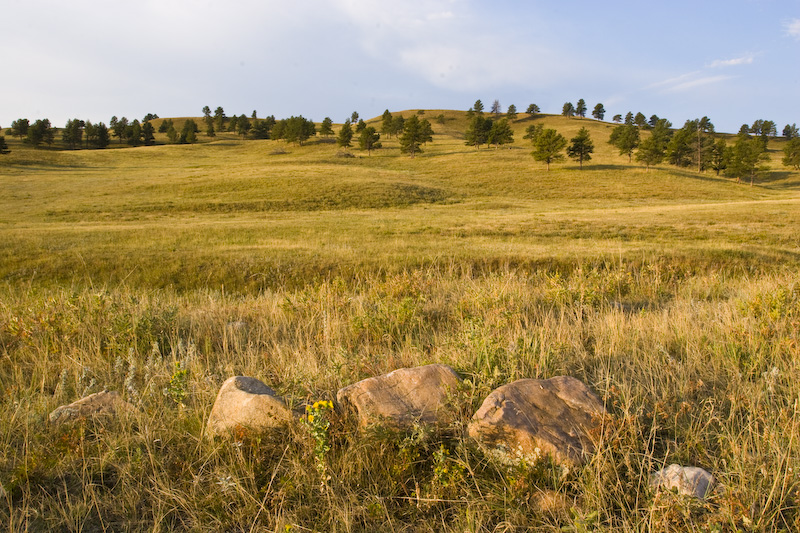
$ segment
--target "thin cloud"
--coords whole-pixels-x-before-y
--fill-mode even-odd
[[[800,40],[800,19],[793,19],[785,24],[785,30],[787,35],[796,39]]]
[[[736,66],[752,64],[754,61],[754,57],[752,54],[750,54],[736,58],[724,60],[717,60],[713,61],[710,65],[711,68],[719,68]]]
[[[695,71],[683,75],[667,79],[650,85],[647,89],[653,89],[668,93],[682,92],[704,86],[723,82],[734,78],[733,76],[725,75],[717,75],[709,76],[703,75],[703,71]]]

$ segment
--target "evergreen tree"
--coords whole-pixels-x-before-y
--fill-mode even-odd
[[[579,130],[577,135],[570,140],[570,144],[567,148],[567,155],[574,160],[578,161],[581,170],[583,162],[591,160],[591,155],[594,150],[594,146],[587,129],[584,127]]]
[[[613,116],[612,120],[616,123],[621,123],[623,119],[621,114],[617,114]]]
[[[258,139],[269,139],[272,134],[272,130],[276,123],[275,117],[271,115],[263,119],[256,121],[251,130],[253,138]]]
[[[393,121],[391,134],[395,135],[399,135],[403,132],[405,125],[405,120],[402,115],[398,115],[392,119]]]
[[[640,143],[636,156],[636,160],[645,164],[647,171],[651,165],[660,164],[664,159],[671,135],[670,127],[671,123],[665,119],[658,119],[654,126],[650,136]]]
[[[550,163],[565,159],[561,153],[567,144],[567,140],[555,130],[549,129],[543,129],[537,134],[533,140],[534,148],[532,155],[536,161],[546,162],[547,170],[550,171]]]
[[[359,114],[357,111],[353,111],[350,117],[350,121],[352,125],[352,123],[357,123],[357,122],[359,118]]]
[[[483,144],[488,142],[489,134],[493,125],[492,120],[485,118],[481,115],[474,115],[468,125],[465,135],[465,145],[472,146],[478,148]]]
[[[26,141],[27,142],[35,147],[39,147],[43,143],[49,146],[53,144],[54,138],[54,133],[49,119],[38,119],[28,127]]]
[[[353,133],[350,121],[346,120],[343,124],[339,131],[336,141],[338,146],[345,149],[345,150],[351,146],[352,142]]]
[[[393,132],[393,118],[391,114],[387,108],[382,115],[381,133],[385,135],[389,135],[390,136]]]
[[[490,129],[487,139],[488,144],[494,144],[497,149],[501,145],[513,143],[514,142],[513,131],[508,121],[508,119],[504,118],[493,123]]]
[[[113,135],[119,139],[119,143],[122,143],[124,138],[126,137],[126,132],[129,126],[127,118],[123,116],[121,119],[115,121],[116,117],[112,117],[111,122]]]
[[[717,175],[726,168],[728,157],[727,159],[728,150],[726,141],[723,139],[719,139],[711,146],[710,155],[710,165]]]
[[[170,143],[177,143],[179,140],[179,134],[172,123],[171,122],[167,131],[167,136]]]
[[[236,133],[238,130],[238,126],[239,118],[238,116],[234,114],[228,121],[228,131],[231,132]]]
[[[141,124],[138,119],[134,119],[127,127],[125,131],[125,136],[128,144],[132,146],[139,146],[142,142],[142,129]]]
[[[616,147],[621,155],[627,155],[630,163],[632,157],[633,151],[638,147],[640,138],[639,130],[634,124],[624,124],[615,127],[610,136],[609,143]]]
[[[305,118],[301,115],[297,116],[298,117],[293,116],[286,120],[283,129],[283,137],[287,142],[292,143],[296,142],[301,145],[312,136],[316,135],[316,127],[313,121]]]
[[[417,153],[422,153],[421,145],[432,140],[432,129],[430,124],[427,119],[419,120],[416,115],[412,115],[409,119],[405,121],[403,132],[399,138],[401,151],[403,153],[409,153],[413,159]]]
[[[20,139],[27,136],[28,131],[30,123],[28,119],[21,118],[12,122],[9,134],[17,137]]]
[[[381,148],[381,143],[379,142],[380,136],[374,127],[369,126],[362,129],[360,133],[359,141],[359,145],[362,150],[367,150],[369,155],[371,155],[371,150]]]
[[[95,126],[95,133],[94,138],[92,143],[95,148],[102,149],[106,148],[110,142],[110,136],[108,128],[102,121]]]
[[[322,121],[319,134],[325,137],[329,137],[327,136],[333,135],[333,131],[332,126],[333,125],[331,117],[325,117]]]
[[[540,109],[538,105],[531,103],[528,107],[526,111],[526,113],[530,114],[531,115],[535,115],[540,113]]]
[[[594,108],[592,114],[592,115],[594,119],[602,121],[606,112],[602,103],[598,103]]]
[[[82,143],[83,129],[85,124],[83,121],[76,119],[69,119],[62,131],[62,142],[70,149],[80,148]]]
[[[531,140],[532,143],[535,143],[536,138],[541,134],[543,130],[543,124],[534,125],[532,124],[526,129],[526,133],[523,138]]]
[[[640,112],[639,112],[635,115],[634,120],[634,124],[638,127],[642,128],[646,128],[648,125],[647,120],[644,114]]]
[[[563,105],[562,110],[562,115],[566,117],[573,117],[575,114],[575,108],[571,102],[567,102]]]
[[[576,104],[575,109],[575,114],[581,118],[585,118],[587,107],[584,99],[580,98]]]
[[[142,125],[142,135],[143,143],[146,147],[155,144],[155,129],[152,125],[150,121],[145,121]]]
[[[172,119],[164,119],[159,126],[158,131],[160,133],[167,133],[169,129],[169,128],[173,126],[173,122]]]
[[[782,133],[784,137],[788,140],[798,137],[798,128],[795,123],[791,125],[787,124],[784,128]]]
[[[244,138],[248,133],[251,129],[252,125],[249,119],[243,114],[238,117],[237,125],[239,134]]]
[[[629,111],[625,116],[624,123],[627,125],[633,125],[635,124],[634,120],[634,116],[632,112]]]
[[[729,176],[734,177],[739,181],[743,178],[749,177],[752,186],[755,179],[764,169],[762,162],[766,161],[768,157],[764,150],[763,142],[758,138],[740,134],[736,141],[727,154],[725,174]]]
[[[363,119],[359,119],[356,125],[355,129],[355,133],[360,134],[367,126]]]
[[[215,109],[214,116],[214,123],[216,130],[221,132],[225,131],[225,120],[226,118],[224,109],[220,106]]]
[[[667,150],[667,156],[670,163],[679,166],[686,167],[695,164],[699,173],[710,166],[710,150],[714,143],[714,126],[706,116],[701,119],[687,120],[682,128],[674,133]]]
[[[796,170],[800,170],[800,137],[794,136],[785,145],[783,150],[784,154],[782,161],[783,165],[794,168]]]
[[[483,112],[484,107],[482,102],[479,98],[474,104],[472,108],[476,114],[482,114]]]
[[[518,115],[516,107],[514,104],[510,104],[512,105],[509,105],[506,113],[506,117],[509,121],[513,121],[517,119]]]

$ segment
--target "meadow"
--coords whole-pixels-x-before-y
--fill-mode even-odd
[[[800,528],[800,385],[800,174],[780,166],[782,139],[771,139],[769,170],[753,184],[664,165],[645,170],[607,144],[612,125],[588,119],[520,115],[511,147],[477,149],[463,145],[464,113],[428,110],[426,116],[446,115],[444,125],[432,120],[435,136],[414,159],[401,154],[395,138],[369,156],[351,147],[346,154],[330,139],[315,138],[300,146],[223,134],[196,144],[72,151],[35,150],[8,138],[11,153],[0,157],[0,517],[10,531],[367,531],[792,531]],[[300,423],[282,432],[213,440],[204,437],[204,425],[220,384],[232,374],[260,378],[296,407],[309,400],[333,400],[339,387],[395,369],[430,363],[448,363],[466,379],[453,400],[464,415],[443,431],[421,427],[399,435],[378,427],[360,434],[351,415],[333,412],[325,460],[332,479],[322,484],[314,464],[314,441]],[[594,389],[610,410],[591,463],[567,473],[549,464],[503,465],[466,438],[466,422],[492,388],[516,379],[573,375]],[[523,132],[532,122],[554,127],[568,139],[586,126],[596,150],[582,171],[571,160],[554,164],[549,172],[532,158]],[[105,388],[118,391],[141,410],[112,421],[54,427],[47,422],[53,408]],[[723,487],[704,503],[651,492],[649,474],[673,462],[703,467],[713,473]]]

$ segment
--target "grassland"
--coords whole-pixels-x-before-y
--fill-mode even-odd
[[[301,146],[224,136],[197,144],[96,151],[33,150],[11,141],[11,154],[0,158],[0,392],[0,485],[0,520],[12,530],[389,531],[658,530],[796,530],[800,525],[797,370],[800,358],[800,174],[779,167],[781,140],[770,141],[771,171],[751,186],[716,176],[663,166],[648,170],[630,164],[606,142],[612,126],[588,120],[525,116],[515,124],[517,142],[509,148],[476,150],[463,144],[464,114],[445,111],[445,125],[434,122],[435,138],[416,159],[400,155],[396,139],[383,139],[384,149],[344,158],[331,140],[315,139]],[[457,398],[465,416],[446,431],[358,436],[353,420],[339,413],[332,422],[327,463],[333,479],[321,492],[310,438],[300,426],[278,435],[245,435],[234,443],[203,439],[203,425],[221,381],[234,373],[257,376],[296,404],[308,399],[332,398],[339,387],[395,368],[432,362],[449,363],[467,379]],[[614,415],[600,436],[596,460],[564,477],[546,464],[514,469],[495,462],[464,438],[464,423],[492,388],[515,378],[577,376],[598,392]],[[572,161],[554,165],[549,173],[532,159],[522,132],[536,120],[569,136],[588,126],[597,150],[582,172]],[[115,422],[54,428],[46,420],[54,407],[103,388],[119,391],[142,408],[140,413]],[[674,461],[711,470],[726,487],[705,504],[656,496],[647,487],[649,472]],[[540,505],[544,489],[556,491],[562,503],[549,509]]]

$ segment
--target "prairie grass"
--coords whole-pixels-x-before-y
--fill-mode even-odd
[[[778,170],[754,187],[664,166],[646,173],[617,156],[602,140],[611,127],[592,121],[547,117],[517,121],[517,146],[528,123],[540,119],[566,133],[588,125],[599,153],[583,172],[566,162],[548,173],[523,148],[474,150],[458,138],[464,115],[445,111],[446,121],[422,156],[402,158],[393,139],[370,157],[337,158],[332,144],[313,141],[301,147],[223,137],[196,145],[83,152],[32,151],[17,144],[0,162],[0,498],[0,520],[11,531],[191,530],[196,531],[793,531],[800,528],[799,460],[800,266],[798,174]],[[328,412],[330,426],[312,436],[302,423],[271,434],[242,433],[230,440],[208,440],[203,429],[220,384],[234,374],[260,378],[295,406],[334,398],[338,388],[393,369],[436,362],[450,364],[466,379],[452,401],[461,416],[441,431],[419,426],[400,435],[379,427],[361,433],[347,413]],[[599,453],[585,466],[567,472],[547,462],[509,467],[466,439],[466,423],[491,389],[513,380],[565,374],[581,379],[600,395],[611,414],[595,436]],[[54,427],[47,422],[53,408],[105,388],[118,391],[140,411],[116,420]],[[649,474],[673,462],[707,468],[723,486],[705,503],[650,491]]]

